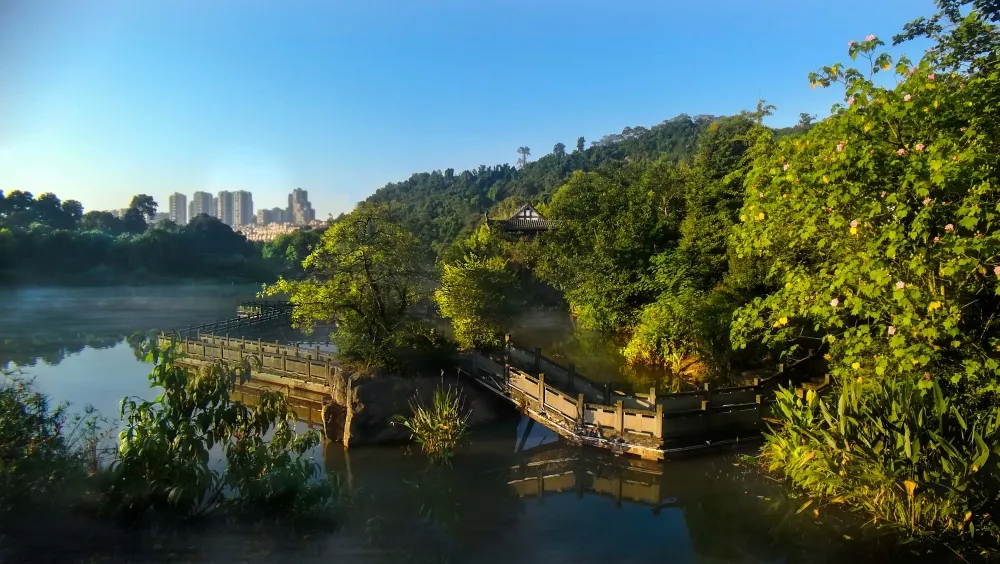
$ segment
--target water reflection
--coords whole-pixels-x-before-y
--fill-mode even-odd
[[[518,319],[511,333],[513,341],[520,346],[527,348],[541,347],[543,355],[564,365],[575,364],[577,372],[596,382],[613,382],[623,391],[647,391],[652,387],[662,390],[673,390],[681,384],[669,371],[663,368],[644,366],[632,366],[627,363],[621,351],[624,345],[612,336],[578,327],[567,313],[559,310],[545,310],[525,314]]]

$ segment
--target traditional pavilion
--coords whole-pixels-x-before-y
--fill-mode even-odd
[[[495,226],[506,232],[522,233],[531,234],[549,230],[551,226],[548,220],[530,204],[525,204],[513,215],[509,218],[504,220],[492,220],[487,217],[487,221],[488,225]]]

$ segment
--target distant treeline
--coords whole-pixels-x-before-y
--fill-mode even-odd
[[[83,206],[75,200],[61,201],[55,194],[47,193],[35,197],[31,193],[16,190],[6,194],[0,191],[0,283],[13,284],[51,283],[62,284],[98,284],[204,278],[237,282],[273,280],[279,274],[293,275],[323,230],[304,229],[267,243],[254,243],[213,217],[199,215],[182,227],[168,220],[153,224],[148,221],[155,216],[157,205],[151,196],[141,194],[134,197],[122,218],[100,210],[83,213]]]

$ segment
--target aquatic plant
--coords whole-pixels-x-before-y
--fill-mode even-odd
[[[160,350],[154,341],[147,342],[147,359],[155,364],[149,377],[151,386],[163,391],[153,402],[127,398],[122,401],[121,415],[125,425],[119,436],[119,449],[107,478],[109,486],[106,496],[111,511],[132,513],[152,509],[188,516],[203,514],[224,505],[241,511],[256,510],[295,516],[307,515],[327,507],[333,496],[332,488],[308,453],[321,441],[317,432],[296,433],[294,417],[280,394],[262,390],[255,406],[244,405],[231,398],[235,385],[246,383],[253,367],[248,358],[240,362],[219,361],[194,372],[178,365],[173,347]],[[209,467],[209,453],[214,448],[223,451],[227,464],[222,473]]]
[[[466,435],[471,411],[464,409],[461,394],[451,387],[438,386],[435,390],[431,405],[425,407],[419,395],[410,400],[410,406],[413,414],[409,417],[398,415],[395,421],[407,428],[411,434],[411,438],[419,444],[424,453],[436,462],[447,462],[453,455],[455,449]]]
[[[32,381],[10,372],[0,372],[0,470],[0,515],[31,504],[56,503],[63,498],[71,483],[81,494],[88,471],[94,472],[100,464],[103,451],[100,447],[104,428],[101,418],[89,407],[81,414],[69,416],[66,404],[53,407],[46,396],[35,389]]]
[[[1000,508],[997,496],[1000,486],[996,473],[985,466],[994,452],[1000,452],[1000,409],[966,412],[959,403],[964,399],[947,397],[939,383],[933,383],[931,393],[923,394],[914,381],[889,380],[869,382],[844,382],[837,393],[825,399],[810,391],[802,401],[786,388],[778,392],[778,422],[772,426],[760,459],[769,470],[781,472],[794,484],[815,495],[866,513],[875,521],[916,535],[931,531],[1000,534],[991,516]]]

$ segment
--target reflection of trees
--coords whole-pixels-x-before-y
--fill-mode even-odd
[[[85,348],[104,349],[114,347],[122,341],[125,335],[114,333],[112,334],[86,334],[62,335],[56,334],[49,337],[38,335],[25,338],[14,339],[8,338],[0,339],[0,366],[6,365],[10,363],[20,366],[34,366],[40,361],[52,365],[56,365],[69,356],[82,352]]]

